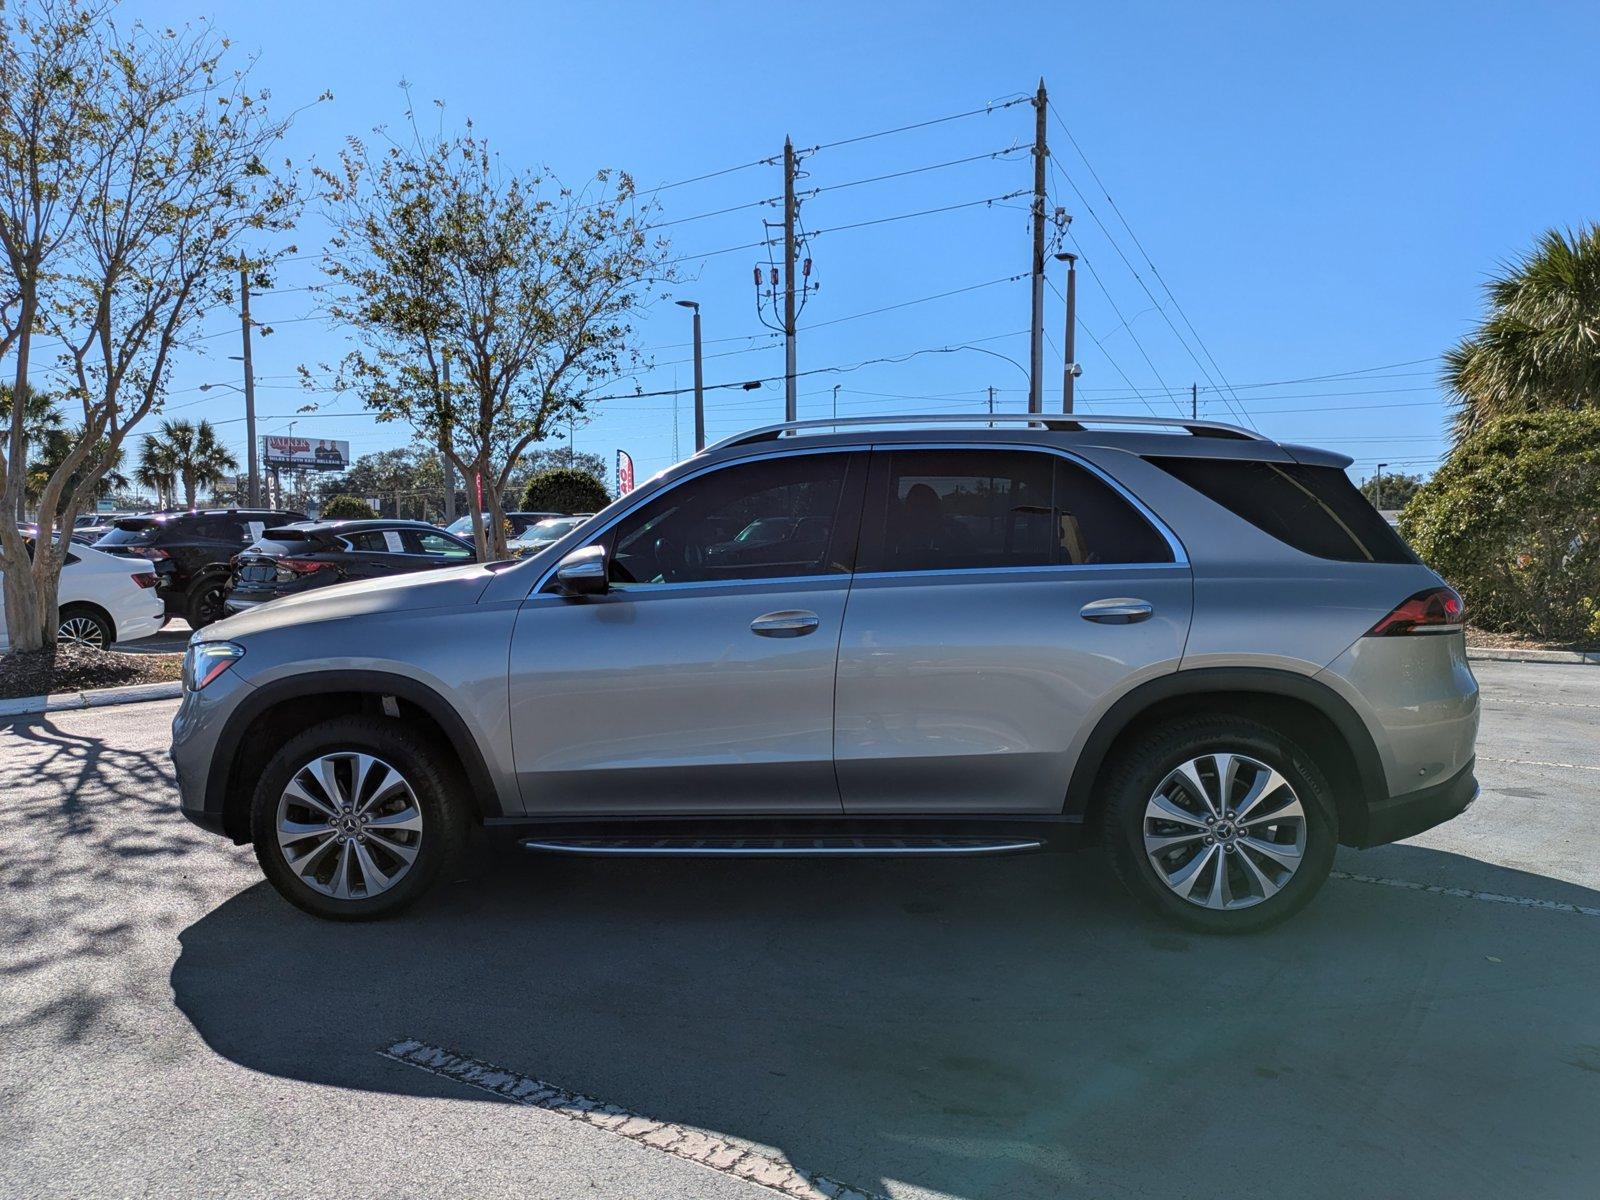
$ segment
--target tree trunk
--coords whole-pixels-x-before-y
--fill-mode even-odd
[[[46,644],[42,638],[38,599],[33,580],[32,564],[24,540],[13,521],[5,519],[5,528],[0,529],[0,570],[4,575],[4,603],[10,645],[13,650],[39,650]],[[12,394],[11,426],[8,432],[5,460],[6,476],[0,511],[8,516],[23,510],[27,478],[24,427],[30,365],[31,331],[37,309],[31,283],[25,284],[18,315],[18,327],[22,332],[15,345],[16,371]]]
[[[490,487],[488,497],[490,516],[489,542],[492,552],[490,558],[496,561],[509,558],[503,502],[498,487]]]

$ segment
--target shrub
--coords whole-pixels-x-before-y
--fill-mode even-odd
[[[535,474],[530,478],[524,497],[524,510],[566,513],[597,512],[611,501],[604,483],[588,472],[574,468],[552,468]]]
[[[1421,557],[1463,593],[1472,623],[1486,629],[1527,634],[1553,640],[1579,640],[1595,635],[1594,615],[1600,602],[1600,411],[1588,410],[1510,416],[1494,420],[1462,440],[1433,478],[1422,486],[1400,516],[1400,528]]]
[[[346,494],[336,494],[325,501],[321,509],[320,518],[325,520],[370,519],[378,516],[363,498]]]

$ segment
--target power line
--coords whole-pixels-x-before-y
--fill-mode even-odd
[[[823,193],[904,177],[979,161],[998,159],[1028,148],[1020,143],[995,151],[870,177],[816,187],[805,193],[804,198],[812,198]]]
[[[1027,189],[1021,189],[1003,195],[972,201],[858,222],[811,231],[808,236],[814,238],[830,233],[878,225],[908,219],[980,206],[988,206],[1026,193]]]
[[[1168,398],[1172,400],[1182,416],[1182,407],[1176,400],[1162,378],[1152,359],[1135,332],[1123,315],[1090,259],[1085,255],[1074,237],[1073,241],[1079,252],[1079,257],[1111,307],[1113,311],[1160,384],[1160,389]],[[1046,277],[1046,281],[1059,298],[1064,301],[1064,297],[1053,280]],[[1100,339],[1091,334],[1091,338],[1104,354],[1104,347]],[[1132,388],[1133,384],[1119,366],[1118,371]],[[1145,400],[1141,394],[1140,399]]]
[[[1124,215],[1099,176],[1093,165],[1088,159],[1082,148],[1056,110],[1052,108],[1051,113],[1058,126],[1065,135],[1082,161],[1124,228],[1146,262],[1154,276],[1160,284],[1187,327],[1209,362],[1216,371],[1224,386],[1228,387],[1229,391],[1233,390],[1220,366],[1204,341],[1198,333],[1189,317],[1156,266]],[[1072,186],[1075,192],[1082,196],[1064,168],[1058,168]],[[1110,235],[1099,220],[1091,211],[1091,215],[1106,234],[1109,241]],[[1239,405],[1240,415],[1243,416],[1242,401]],[[1208,373],[1202,367],[1202,373],[1207,375],[1209,383],[1210,378]],[[1185,349],[1188,350],[1188,345],[1184,341]],[[1085,207],[1089,207],[1085,198]],[[1234,401],[1239,401],[1235,394]],[[1164,318],[1166,311],[1162,308]],[[1173,325],[1174,333],[1178,332]],[[1180,343],[1184,340],[1180,337]],[[1193,352],[1189,351],[1193,358]]]
[[[992,114],[1029,101],[1030,96],[1018,96],[998,104],[994,103],[967,111],[816,145],[801,153],[808,154],[933,126],[975,116]]]

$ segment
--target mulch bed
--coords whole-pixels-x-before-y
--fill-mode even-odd
[[[59,647],[52,650],[7,653],[0,661],[0,699],[20,698],[52,693],[137,684],[175,681],[180,678],[182,654],[130,654],[73,647]]]

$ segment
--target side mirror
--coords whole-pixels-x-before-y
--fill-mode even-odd
[[[591,545],[570,552],[558,563],[555,574],[556,583],[564,593],[574,596],[599,595],[608,591],[608,565],[606,548],[600,545]]]

